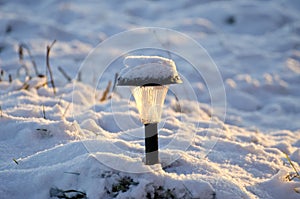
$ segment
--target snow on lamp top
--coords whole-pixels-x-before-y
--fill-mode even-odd
[[[162,85],[182,83],[182,82],[177,72],[175,64],[173,60],[162,57],[156,56],[128,56],[124,59],[124,63],[126,67],[125,69],[121,71],[120,77],[118,79],[118,86],[140,86],[152,84]]]

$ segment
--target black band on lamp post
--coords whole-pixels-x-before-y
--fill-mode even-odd
[[[158,150],[158,136],[157,127],[157,123],[151,123],[149,124],[145,124],[145,149],[146,155],[145,160],[145,164],[148,165],[158,164],[159,163]]]

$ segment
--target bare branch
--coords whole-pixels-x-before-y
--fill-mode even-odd
[[[55,96],[56,92],[56,91],[54,82],[52,73],[49,61],[49,58],[51,49],[55,43],[56,41],[55,39],[50,46],[48,44],[47,48],[46,61],[47,68],[49,72],[50,76],[50,81],[53,88],[53,92]]]
[[[69,82],[73,81],[72,80],[72,78],[70,78],[70,76],[63,70],[64,69],[59,66],[58,69],[67,80]]]

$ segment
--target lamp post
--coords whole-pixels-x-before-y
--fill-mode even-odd
[[[158,140],[157,125],[161,118],[162,109],[166,95],[168,90],[169,84],[173,84],[182,83],[182,82],[177,72],[175,63],[171,60],[163,57],[155,56],[128,56],[124,59],[124,63],[127,67],[121,73],[116,84],[119,86],[133,86],[132,91],[140,116],[141,121],[145,127],[145,151],[146,155],[145,160],[145,165],[151,165],[159,163],[158,146]]]

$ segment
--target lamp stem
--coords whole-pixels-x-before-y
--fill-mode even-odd
[[[145,160],[146,165],[151,165],[159,163],[158,152],[158,138],[157,127],[157,123],[148,123],[150,124],[145,124],[145,148],[146,156]]]

